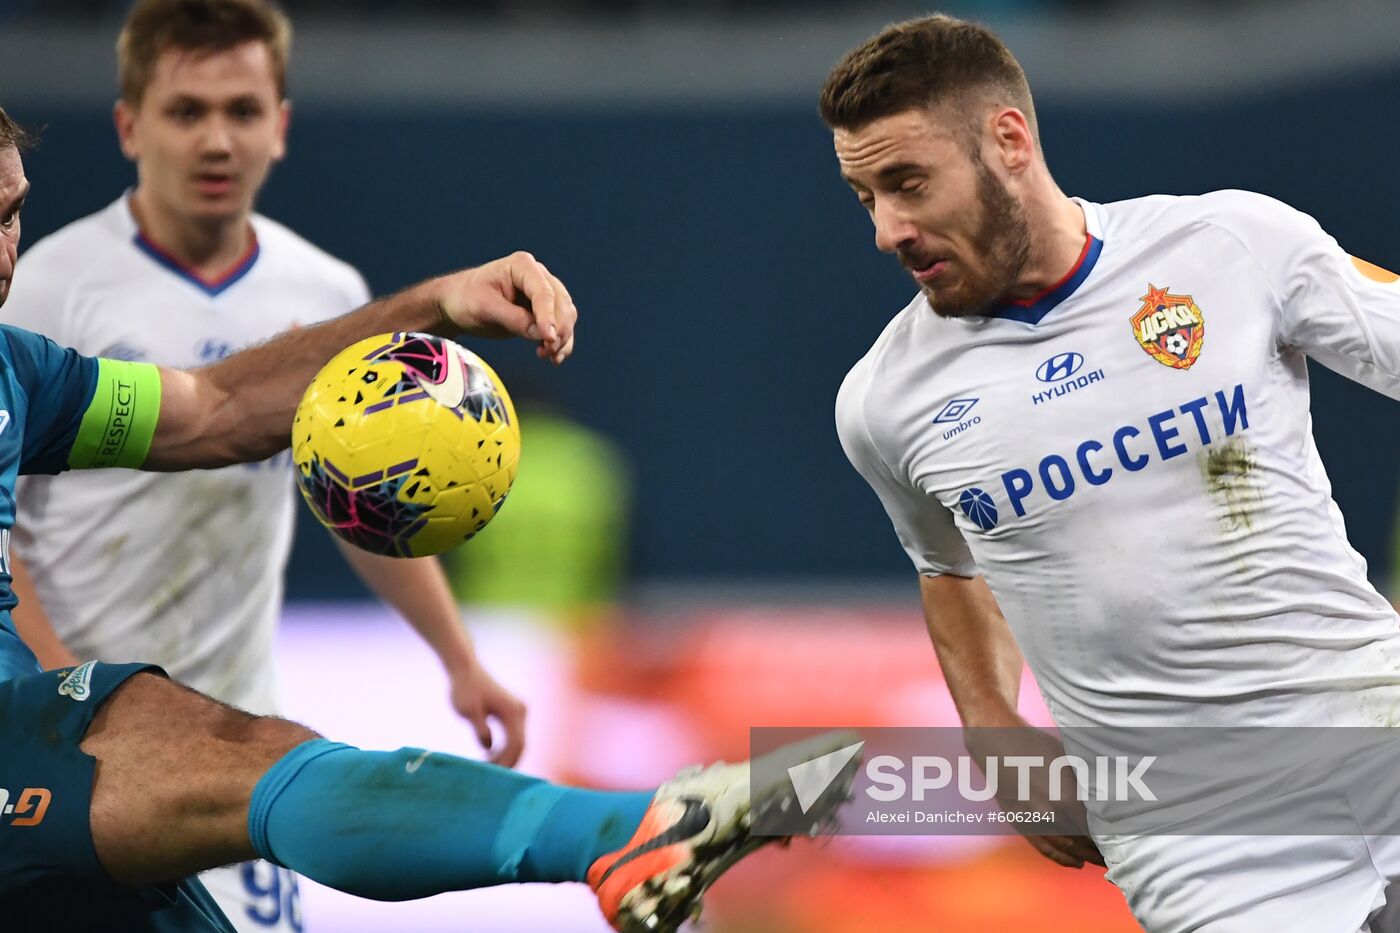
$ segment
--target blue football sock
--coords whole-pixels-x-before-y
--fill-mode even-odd
[[[263,857],[337,889],[379,900],[399,900],[504,883],[584,881],[588,867],[598,858],[623,846],[634,835],[654,793],[615,793],[566,788],[489,764],[409,747],[392,752],[369,752],[319,738],[299,745],[271,767],[255,787],[250,805],[249,831],[255,849]]]

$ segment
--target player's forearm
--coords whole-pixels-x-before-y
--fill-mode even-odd
[[[34,653],[45,670],[75,665],[79,661],[57,635],[43,607],[27,569],[17,555],[12,553],[11,560],[12,590],[20,602],[12,612],[12,619],[20,636]]]
[[[317,371],[337,352],[357,340],[377,333],[404,331],[447,333],[458,331],[443,316],[434,280],[420,284],[325,323],[292,331],[236,354],[212,366],[193,372],[164,371],[164,380],[186,380],[184,392],[165,391],[166,397],[195,398],[206,418],[170,417],[164,402],[146,468],[181,469],[215,466],[264,459],[288,446],[293,415],[300,398]]]
[[[1017,709],[1024,659],[988,585],[981,577],[965,578],[945,575],[936,577],[921,577],[921,591],[925,617],[944,678],[965,727],[1011,726],[1021,724]]]
[[[471,638],[464,627],[444,571],[436,558],[393,558],[369,553],[336,539],[347,561],[370,590],[405,619],[432,649],[449,674],[470,669],[477,661]]]
[[[334,320],[291,332],[199,371],[160,370],[158,391],[132,392],[138,386],[112,383],[107,388],[112,404],[97,409],[86,443],[101,452],[104,444],[118,452],[140,450],[138,463],[113,463],[171,470],[210,467],[265,458],[288,446],[291,423],[298,402],[317,371],[335,354],[356,341],[381,333],[419,331],[440,334],[463,332],[480,336],[518,336],[536,343],[537,356],[561,364],[572,352],[577,311],[564,284],[529,253],[518,253],[427,281]],[[133,373],[116,368],[111,377],[132,376],[137,383],[151,375],[149,369]],[[142,399],[159,398],[159,408],[152,436],[150,407]],[[95,457],[83,465],[100,465]]]

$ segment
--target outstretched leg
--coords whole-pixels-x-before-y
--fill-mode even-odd
[[[252,716],[153,673],[139,673],[124,683],[98,709],[79,748],[96,759],[90,814],[93,841],[99,860],[111,878],[133,887],[164,883],[217,866],[258,857],[247,835],[247,815],[253,787],[266,771],[294,747],[318,735],[301,725],[277,718]]]
[[[416,749],[374,753],[327,741],[305,727],[283,720],[246,714],[153,674],[138,674],[117,690],[96,715],[80,748],[98,760],[91,807],[92,834],[99,860],[114,879],[133,886],[165,882],[226,863],[266,857],[321,882],[362,896],[392,900],[517,881],[583,881],[592,862],[625,844],[640,823],[654,792],[623,794],[565,788],[489,764]]]
[[[262,856],[315,880],[358,895],[390,901],[510,882],[589,882],[610,922],[624,930],[673,931],[694,910],[704,890],[739,857],[771,840],[751,834],[753,812],[796,802],[785,768],[848,743],[850,736],[829,736],[776,752],[785,766],[765,769],[778,778],[751,788],[748,763],[685,772],[655,792],[613,793],[561,787],[499,767],[426,750],[365,751],[326,740],[294,722],[245,714],[150,673],[136,674],[114,691],[92,720],[80,747],[97,760],[89,816],[96,855],[109,876],[129,886],[148,886],[172,881],[215,866]],[[840,788],[807,814],[820,823],[844,796]]]

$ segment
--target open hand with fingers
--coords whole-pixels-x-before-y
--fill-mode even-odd
[[[487,751],[493,763],[512,769],[519,761],[524,749],[526,706],[522,701],[500,684],[477,662],[473,661],[470,665],[450,672],[451,702],[457,713],[470,723],[483,749]],[[492,719],[500,729],[499,741],[493,743]]]
[[[440,310],[450,322],[472,335],[492,337],[518,336],[538,343],[537,355],[559,365],[573,352],[577,310],[565,285],[529,252],[519,251],[500,259],[432,280]]]

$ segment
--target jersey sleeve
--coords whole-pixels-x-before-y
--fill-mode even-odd
[[[1245,244],[1263,268],[1279,306],[1278,335],[1280,346],[1302,352],[1338,373],[1390,397],[1400,399],[1400,276],[1349,255],[1312,217],[1265,196],[1236,192],[1241,209],[1237,212]]]
[[[160,405],[160,375],[154,365],[93,358],[59,346],[48,338],[8,325],[0,325],[0,338],[4,339],[13,374],[27,401],[20,473],[58,473],[65,469],[110,466],[138,467],[144,462],[153,436]]]
[[[893,524],[897,538],[921,575],[949,574],[969,577],[977,575],[976,564],[948,509],[888,466],[873,437],[865,413],[865,401],[869,383],[870,361],[867,356],[850,372],[838,393],[836,408],[837,431],[843,448],[849,460],[875,492]]]
[[[354,310],[367,304],[372,300],[372,293],[363,275],[356,269],[351,267],[351,275],[347,285],[347,301],[346,311]]]

